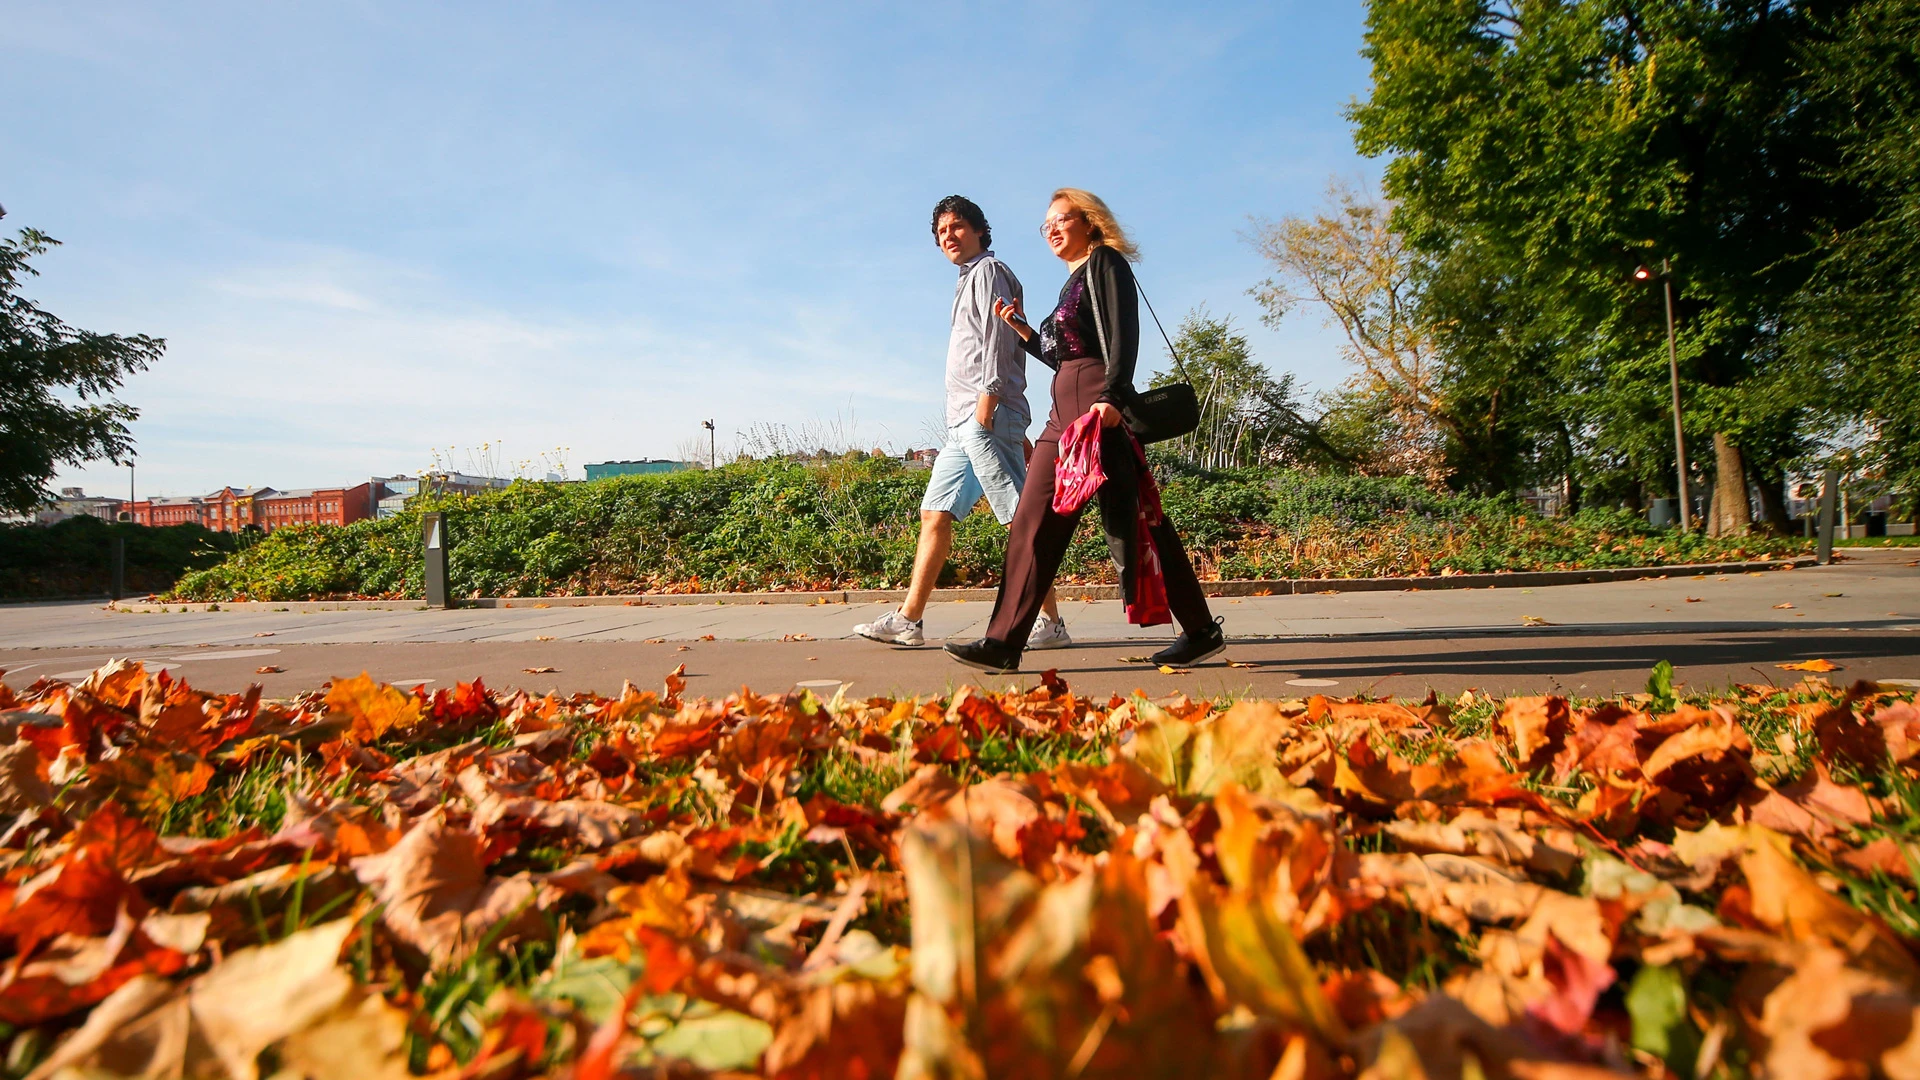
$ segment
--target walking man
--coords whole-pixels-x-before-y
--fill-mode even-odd
[[[920,510],[921,525],[909,594],[900,608],[853,629],[863,637],[890,644],[917,646],[924,644],[923,619],[925,607],[951,549],[954,523],[966,517],[983,494],[1001,525],[1011,522],[1026,475],[1026,431],[1031,419],[1026,397],[1025,354],[1014,331],[994,315],[994,299],[1018,302],[1023,294],[1018,278],[990,251],[991,229],[981,209],[970,200],[954,194],[941,200],[932,211],[932,232],[942,253],[959,267],[946,366],[946,443],[937,456]],[[1025,648],[1060,648],[1072,643],[1050,590]]]

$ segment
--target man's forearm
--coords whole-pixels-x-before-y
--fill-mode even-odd
[[[998,394],[984,393],[979,395],[976,407],[976,420],[982,427],[991,427],[993,419],[999,398]]]

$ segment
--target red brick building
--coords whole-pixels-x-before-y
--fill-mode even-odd
[[[135,523],[157,527],[163,527],[184,524],[194,524],[207,525],[205,507],[202,498],[193,496],[177,497],[163,496],[132,502],[127,507]]]
[[[268,531],[291,524],[323,524],[342,525],[375,516],[379,499],[385,494],[384,485],[365,483],[351,487],[268,491],[252,499],[255,522]]]
[[[205,496],[158,497],[130,504],[133,522],[158,526],[194,523],[215,531],[236,532],[252,525],[269,532],[289,525],[302,524],[343,525],[376,515],[379,500],[388,493],[384,485],[372,481],[349,487],[279,491],[269,487],[247,488],[226,487]]]

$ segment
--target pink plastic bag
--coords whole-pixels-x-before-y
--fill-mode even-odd
[[[1060,441],[1055,471],[1055,488],[1052,499],[1052,508],[1056,513],[1069,514],[1077,512],[1094,496],[1106,479],[1101,463],[1100,416],[1090,411],[1071,424]]]

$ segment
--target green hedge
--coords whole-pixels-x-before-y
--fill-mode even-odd
[[[0,525],[0,597],[15,599],[105,595],[110,587],[110,537],[118,535],[125,539],[127,551],[126,586],[129,594],[165,592],[188,570],[215,567],[236,550],[236,537],[189,524],[155,528],[127,523],[109,523],[93,517],[75,517],[46,526],[27,524]]]
[[[729,465],[718,470],[615,478],[582,484],[523,483],[484,495],[419,500],[400,516],[341,527],[301,526],[280,530],[218,566],[182,577],[173,599],[204,600],[422,596],[419,513],[443,509],[449,517],[451,578],[457,596],[521,596],[902,586],[911,573],[920,498],[928,476],[890,460],[852,457],[815,464],[774,461]],[[1253,469],[1208,474],[1163,463],[1164,503],[1207,578],[1343,577],[1714,561],[1801,552],[1802,540],[1761,538],[1715,541],[1656,531],[1623,512],[1587,512],[1570,519],[1540,520],[1514,501],[1438,495],[1409,480],[1331,476]],[[1006,532],[982,509],[960,524],[943,585],[992,585],[1002,564]],[[1065,581],[1112,581],[1112,567],[1091,513],[1065,558]]]

